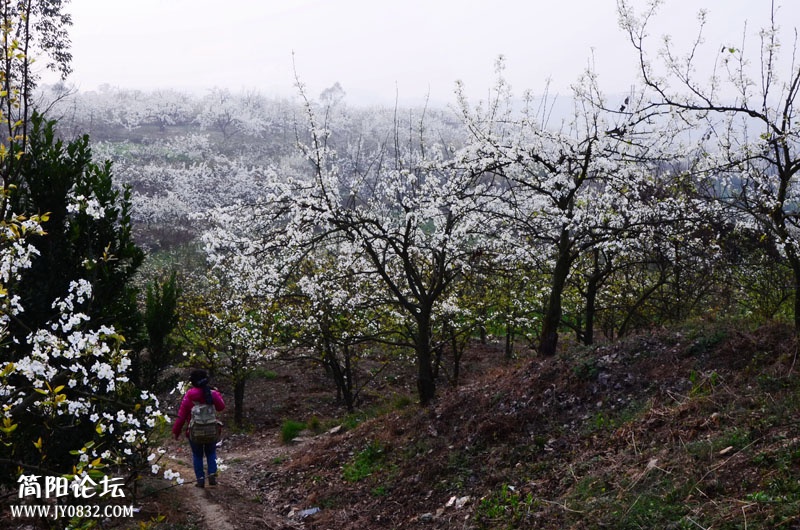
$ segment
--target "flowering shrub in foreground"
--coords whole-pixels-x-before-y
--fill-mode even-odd
[[[0,401],[0,444],[4,445],[0,462],[0,483],[12,484],[20,473],[33,471],[50,475],[95,476],[112,473],[125,475],[131,480],[138,470],[151,464],[163,451],[152,452],[151,434],[159,422],[166,421],[152,392],[137,390],[128,380],[129,354],[122,347],[124,340],[111,326],[93,324],[85,310],[92,301],[92,284],[86,279],[72,280],[66,294],[52,303],[54,317],[44,326],[30,331],[23,342],[8,333],[11,321],[24,321],[25,311],[14,289],[22,274],[40,254],[30,240],[45,233],[41,224],[47,221],[47,216],[8,215],[0,223]],[[74,196],[73,210],[86,209],[85,197]],[[181,479],[176,473],[166,469],[164,476],[169,479]],[[102,209],[95,208],[90,215],[103,216]]]

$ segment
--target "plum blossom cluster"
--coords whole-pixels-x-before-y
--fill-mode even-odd
[[[105,217],[105,211],[99,200],[92,193],[88,196],[81,194],[76,194],[75,190],[71,190],[67,198],[68,200],[67,211],[70,213],[83,213],[96,220],[101,219]]]
[[[31,235],[39,235],[43,233],[38,216],[29,219],[19,215],[13,215],[5,223],[0,224],[0,241],[5,242],[3,250],[0,254],[0,286],[4,287],[0,289],[0,339],[5,336],[10,318],[23,312],[19,296],[10,293],[6,287],[14,281],[19,280],[21,271],[31,266],[32,261],[39,253],[38,249],[27,242],[27,237]]]

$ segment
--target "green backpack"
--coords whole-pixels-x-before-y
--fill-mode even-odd
[[[217,443],[221,432],[221,423],[217,420],[215,408],[213,404],[199,403],[195,403],[191,410],[191,418],[189,424],[189,439],[193,442],[199,444]]]

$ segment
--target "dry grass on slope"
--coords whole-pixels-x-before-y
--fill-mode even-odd
[[[445,390],[433,406],[424,410],[413,406],[384,413],[347,432],[314,439],[273,471],[260,487],[267,490],[292,492],[292,502],[301,508],[317,507],[321,510],[303,521],[306,528],[510,528],[800,528],[800,431],[797,418],[800,407],[800,383],[792,371],[795,346],[791,330],[777,324],[748,333],[716,324],[679,330],[664,330],[593,348],[574,348],[554,358],[536,358],[512,367],[493,370],[456,389]]]

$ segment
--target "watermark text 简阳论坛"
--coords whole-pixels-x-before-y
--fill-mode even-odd
[[[53,520],[79,518],[126,518],[133,517],[135,511],[133,506],[106,503],[110,500],[124,498],[125,494],[122,488],[124,479],[104,476],[97,481],[87,475],[76,476],[71,479],[63,476],[52,476],[28,475],[22,474],[18,480],[19,487],[18,498],[22,500],[69,500],[69,504],[53,503],[33,504],[23,503],[10,506],[12,518],[44,518]]]

